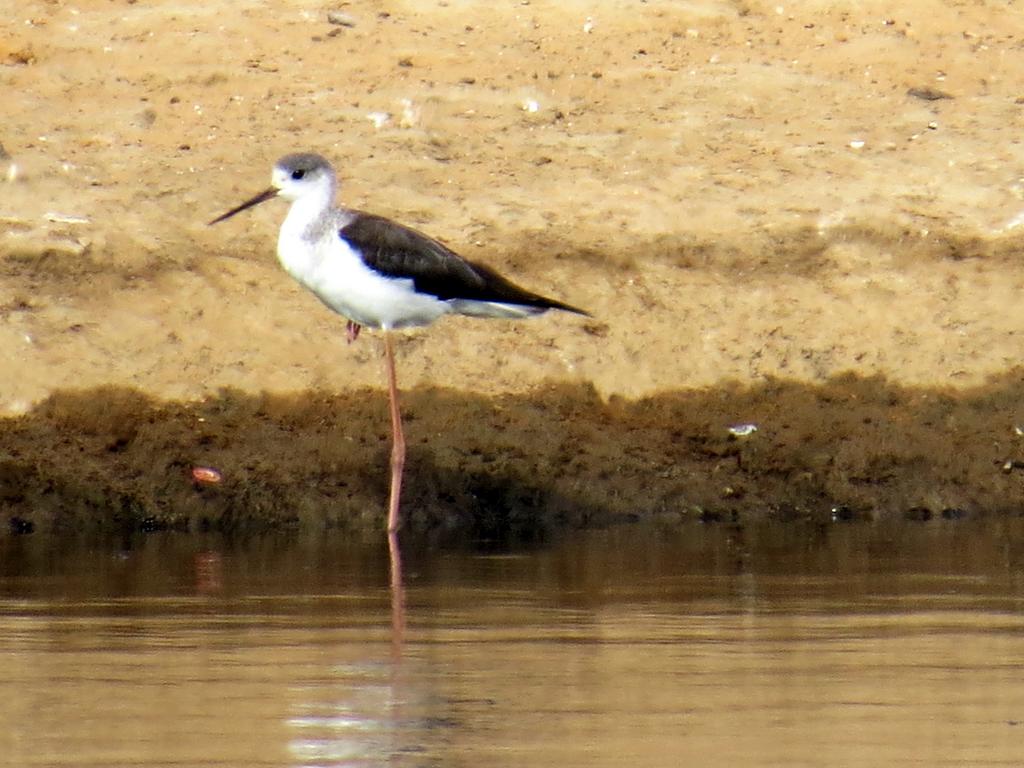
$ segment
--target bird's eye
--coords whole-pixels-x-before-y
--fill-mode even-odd
[[[306,171],[303,169],[295,169],[291,174],[291,178],[294,180],[300,180],[304,178]]]

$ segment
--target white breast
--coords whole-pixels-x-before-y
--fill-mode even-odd
[[[302,207],[302,200],[296,200],[281,228],[278,241],[278,257],[285,270],[331,309],[363,326],[387,329],[426,325],[452,309],[448,303],[431,296],[416,293],[411,279],[389,278],[376,273],[365,265],[357,252],[338,236],[338,230],[345,222],[343,216],[316,231],[310,231],[309,219]]]

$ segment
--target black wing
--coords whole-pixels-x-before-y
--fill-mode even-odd
[[[585,311],[522,289],[488,267],[468,261],[429,236],[379,216],[358,212],[353,220],[339,230],[339,236],[360,252],[364,261],[371,269],[390,277],[412,279],[417,292],[431,295],[443,300],[457,299],[504,303],[548,309],[553,308],[586,315]]]

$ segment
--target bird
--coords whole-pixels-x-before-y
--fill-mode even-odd
[[[345,318],[348,341],[355,341],[362,326],[382,331],[392,431],[391,476],[387,523],[389,535],[399,529],[399,506],[405,459],[405,441],[399,405],[393,336],[395,330],[428,325],[448,313],[485,318],[526,318],[553,309],[588,317],[587,311],[519,287],[488,266],[464,258],[434,238],[385,217],[335,205],[338,182],[333,165],[319,153],[305,152],[284,155],[273,165],[270,187],[209,222],[211,226],[277,196],[291,203],[278,235],[277,257],[284,270],[334,312]]]

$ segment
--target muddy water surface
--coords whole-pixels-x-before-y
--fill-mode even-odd
[[[30,536],[0,542],[0,766],[100,766],[477,766],[786,766],[1011,765],[1024,758],[1024,524],[1006,520],[901,524],[627,527],[570,535],[523,550],[417,548],[406,542],[406,623],[401,639],[392,634],[386,547],[327,540],[270,538],[240,543],[170,534],[113,543],[61,543]]]

